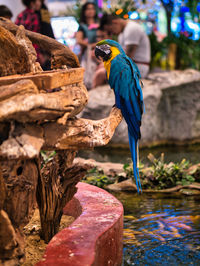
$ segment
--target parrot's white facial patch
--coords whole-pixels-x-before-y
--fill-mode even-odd
[[[101,45],[97,45],[95,49],[95,54],[97,58],[101,57],[104,61],[108,60],[110,58],[111,52],[111,46],[107,44],[103,44]]]
[[[111,49],[110,45],[106,44],[102,44],[104,45],[97,46],[95,46],[106,54],[109,54],[110,52],[110,47]]]

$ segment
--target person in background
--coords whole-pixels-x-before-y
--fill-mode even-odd
[[[41,29],[39,16],[37,12],[40,10],[41,6],[41,0],[22,0],[22,3],[26,6],[25,10],[20,13],[17,17],[15,23],[17,25],[23,25],[25,29],[38,33],[40,33],[40,31]],[[43,56],[40,49],[38,45],[34,44],[33,45],[37,54],[37,59],[41,65],[42,67],[43,60]]]
[[[99,26],[99,25],[97,22],[97,15],[96,6],[95,4],[91,2],[87,2],[82,6],[79,24],[80,24],[78,30],[76,34],[76,40],[77,44],[79,44],[81,48],[81,55],[83,55],[85,50],[87,49],[88,45],[95,46],[96,40],[96,31]]]
[[[123,48],[126,53],[137,65],[140,71],[142,78],[146,78],[149,72],[150,58],[150,43],[149,39],[147,35],[144,31],[141,25],[134,21],[130,20],[125,20],[116,15],[105,15],[101,18],[101,28],[113,34],[118,36],[118,41]]]
[[[78,55],[81,65],[81,66],[85,68],[84,77],[84,82],[88,90],[92,88],[92,77],[96,69],[97,65],[96,60],[93,60],[92,55],[92,50],[95,46],[96,42],[96,32],[99,25],[97,22],[97,15],[96,6],[95,4],[91,2],[87,2],[82,6],[80,20],[80,24],[78,30],[76,34],[76,43],[80,48],[80,54]]]
[[[40,21],[40,33],[49,37],[55,39],[54,33],[52,28],[50,18],[50,14],[48,9],[45,3],[45,0],[41,0],[42,4],[40,9],[38,12],[39,17]],[[41,62],[40,62],[43,69],[44,70],[51,70],[51,67],[50,54],[44,51],[41,51],[40,61],[43,61]]]
[[[39,11],[41,7],[41,0],[22,0],[22,2],[26,7],[26,9],[19,14],[16,19],[15,24],[19,25],[23,25],[25,28],[26,29],[35,32],[40,33],[41,28],[40,23],[39,15],[38,15],[37,11]]]
[[[54,33],[52,28],[50,18],[50,14],[48,9],[46,5],[44,0],[42,0],[42,5],[40,10],[39,11],[40,24],[41,28],[40,33],[47,36],[55,39]]]
[[[4,5],[0,5],[0,17],[4,17],[5,18],[10,19],[14,16],[13,15],[11,11],[8,7]]]

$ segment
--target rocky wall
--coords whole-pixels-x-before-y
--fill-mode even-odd
[[[145,113],[143,116],[141,131],[142,135],[140,142],[140,146],[149,146],[161,144],[182,144],[187,143],[200,142],[200,72],[195,70],[188,69],[183,71],[174,71],[150,74],[147,79],[143,80],[144,86],[143,90],[145,106]],[[114,103],[114,94],[108,84],[89,91],[89,101],[81,116],[85,118],[96,119],[100,119],[107,116],[111,107]],[[128,144],[127,128],[126,124],[123,120],[118,127],[112,140],[111,144]]]

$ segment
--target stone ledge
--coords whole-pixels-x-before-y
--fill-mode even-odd
[[[84,183],[80,183],[77,185],[78,191],[75,196],[64,208],[64,214],[78,217],[69,227],[64,229],[51,239],[47,247],[43,259],[35,265],[42,266],[46,265],[51,266],[59,265],[60,266],[65,265],[74,266],[105,265],[103,266],[110,265],[120,266],[122,262],[122,248],[123,244],[122,240],[123,222],[123,206],[116,198],[104,190]]]

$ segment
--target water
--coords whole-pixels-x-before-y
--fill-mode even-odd
[[[140,196],[132,193],[113,193],[123,204],[125,213],[124,216],[124,266],[131,265],[200,265],[200,207],[199,209],[200,196],[185,197],[175,193],[170,196],[169,194],[144,194]]]
[[[143,194],[139,196],[134,193],[113,193],[123,204],[125,213],[124,220],[124,259],[123,266],[134,265],[156,266],[161,265],[165,266],[200,265],[200,195],[187,197],[186,195],[181,196],[177,193],[170,194]],[[148,163],[147,154],[152,153],[155,157],[159,157],[161,153],[165,153],[165,159],[166,163],[172,162],[179,162],[184,158],[188,160],[194,164],[199,162],[200,156],[200,145],[193,145],[195,146],[181,147],[174,146],[149,149],[140,149],[140,160],[144,163]],[[131,155],[129,149],[113,149],[109,147],[97,148],[93,151],[82,151],[78,155],[85,158],[91,158],[102,162],[127,163]]]
[[[147,163],[148,162],[147,155],[151,152],[155,157],[159,157],[161,153],[165,153],[165,160],[167,163],[171,161],[175,162],[179,162],[184,158],[188,160],[193,163],[199,163],[200,159],[200,145],[193,145],[189,146],[173,146],[153,148],[140,149],[140,159],[143,163]],[[81,157],[86,158],[91,158],[96,160],[100,162],[106,162],[121,163],[123,164],[128,162],[131,157],[130,153],[129,148],[112,148],[108,146],[97,148],[96,148],[92,151],[80,151],[78,155]]]

